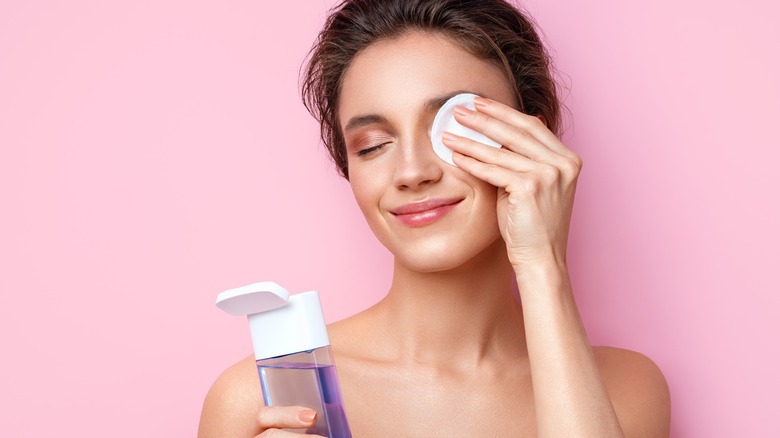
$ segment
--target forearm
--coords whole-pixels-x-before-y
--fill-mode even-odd
[[[624,437],[602,379],[589,341],[575,302],[567,269],[552,262],[540,264],[524,269],[517,279],[522,301],[524,320],[532,377],[538,433],[538,437]]]

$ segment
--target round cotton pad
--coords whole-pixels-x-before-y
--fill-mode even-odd
[[[475,106],[473,100],[476,95],[468,93],[463,93],[450,98],[439,110],[433,122],[431,130],[431,140],[434,151],[441,159],[451,165],[456,166],[452,160],[452,150],[442,143],[442,133],[446,131],[462,137],[465,137],[499,149],[501,145],[484,135],[460,124],[454,119],[454,108],[457,104],[475,111]]]

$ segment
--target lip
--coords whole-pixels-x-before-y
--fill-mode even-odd
[[[412,227],[417,227],[427,225],[441,219],[463,200],[463,198],[436,198],[408,204],[396,208],[389,211],[403,224]]]

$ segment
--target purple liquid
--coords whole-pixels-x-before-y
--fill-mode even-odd
[[[331,365],[323,365],[300,363],[282,363],[272,367],[258,365],[264,401],[267,406],[303,406],[317,411],[317,422],[305,432],[333,438],[351,438],[351,433],[348,426],[342,397],[335,367]]]

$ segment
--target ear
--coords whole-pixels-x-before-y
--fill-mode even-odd
[[[543,115],[539,114],[535,116],[540,119],[545,126],[549,126],[547,124],[546,118]]]

